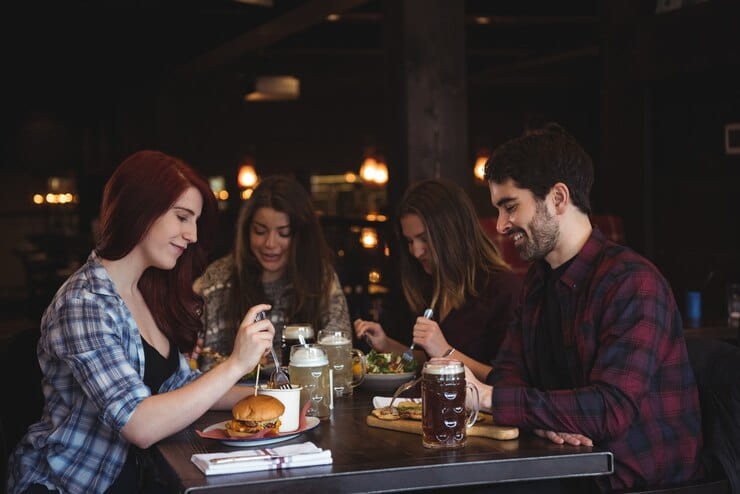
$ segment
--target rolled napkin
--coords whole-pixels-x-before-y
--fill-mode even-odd
[[[377,409],[378,408],[382,408],[387,406],[390,404],[392,397],[375,396],[373,399],[373,407]],[[403,401],[411,401],[415,403],[421,403],[421,398],[414,398],[398,397],[394,403],[396,405]]]
[[[332,464],[331,451],[319,448],[310,441],[298,444],[287,445],[274,448],[267,448],[192,455],[191,460],[205,475],[213,475],[250,472],[257,471]]]

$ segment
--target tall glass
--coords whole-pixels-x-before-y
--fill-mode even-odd
[[[352,339],[350,331],[338,330],[320,330],[318,333],[318,343],[327,353],[329,364],[333,371],[333,389],[335,396],[346,396],[352,394],[353,389],[363,381],[366,370],[366,366],[363,352],[357,349],[352,349]],[[359,376],[355,380],[353,369],[353,364],[356,360],[360,365],[360,371]]]
[[[306,415],[325,419],[329,417],[332,397],[330,383],[330,371],[328,359],[325,350],[316,344],[296,345],[291,348],[289,371],[291,383],[302,386],[300,401],[301,410],[307,401],[311,403]]]
[[[728,321],[728,326],[731,328],[740,328],[740,283],[730,283],[727,288],[727,299]],[[738,335],[740,338],[740,331]]]
[[[423,446],[429,448],[459,448],[465,445],[467,428],[473,425],[477,417],[479,406],[479,399],[477,389],[472,383],[466,383],[464,368],[461,362],[453,360],[445,360],[434,362],[425,362],[422,372],[422,432]],[[466,392],[468,388],[472,394],[473,407],[469,414],[466,408]]]
[[[290,359],[291,347],[295,345],[306,343],[315,343],[314,329],[310,323],[292,323],[284,325],[281,338],[281,364],[287,366]],[[304,341],[299,341],[302,336]]]

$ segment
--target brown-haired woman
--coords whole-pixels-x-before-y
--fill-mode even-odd
[[[101,208],[101,237],[85,264],[59,289],[42,319],[38,355],[44,381],[45,407],[40,421],[32,425],[10,458],[8,492],[137,492],[142,484],[142,450],[189,425],[210,408],[228,409],[250,392],[249,388],[233,386],[243,374],[254,368],[272,341],[274,331],[269,321],[253,322],[258,311],[270,308],[266,305],[252,307],[240,323],[233,352],[227,362],[205,375],[191,369],[181,352],[191,350],[200,326],[198,314],[201,302],[191,291],[193,278],[204,269],[207,246],[201,240],[211,239],[215,214],[214,198],[206,183],[185,162],[157,151],[141,151],[128,158],[117,168],[106,185]]]
[[[484,379],[492,369],[491,363],[495,357],[512,317],[521,284],[520,278],[513,274],[479,224],[472,203],[464,191],[453,182],[442,179],[429,179],[413,185],[405,192],[398,209],[396,226],[399,238],[408,245],[400,250],[400,269],[402,288],[409,307],[415,314],[422,314],[426,308],[434,308],[435,315],[433,319],[418,317],[413,326],[413,342],[423,348],[428,357],[450,356],[463,362],[480,378]],[[373,348],[382,352],[405,352],[409,347],[387,336],[379,323],[357,319],[354,324],[357,337],[366,337]]]
[[[285,323],[308,322],[316,329],[334,329],[351,330],[346,299],[332,264],[332,253],[326,242],[308,193],[297,181],[289,177],[277,175],[264,178],[242,208],[237,222],[234,248],[230,254],[212,263],[195,283],[195,291],[203,295],[205,303],[204,312],[205,332],[202,345],[217,353],[226,354],[232,352],[234,324],[246,307],[267,301],[272,307],[269,317],[276,329],[274,344],[276,348],[280,345],[282,328]],[[204,356],[200,359],[204,369],[212,363]]]

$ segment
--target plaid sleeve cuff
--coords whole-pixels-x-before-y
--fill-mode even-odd
[[[494,386],[492,394],[492,414],[496,423],[511,425],[520,425],[524,423],[524,389],[519,386]]]
[[[127,424],[136,408],[143,400],[151,395],[149,388],[142,383],[136,385],[133,389],[127,390],[119,395],[112,397],[102,414],[102,420],[109,425],[115,430],[119,431]]]

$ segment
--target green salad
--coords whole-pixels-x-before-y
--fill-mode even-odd
[[[410,372],[414,372],[417,368],[418,364],[416,360],[407,361],[403,359],[401,355],[393,353],[381,353],[371,350],[367,355],[367,372],[370,374],[386,374]]]

